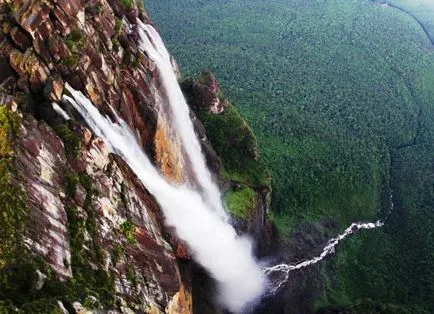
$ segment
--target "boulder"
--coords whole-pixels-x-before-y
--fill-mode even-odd
[[[49,78],[45,86],[44,91],[44,95],[46,99],[51,101],[52,102],[60,102],[62,97],[64,87],[64,83],[61,78]]]
[[[16,26],[10,30],[10,36],[14,43],[23,51],[32,46],[32,39],[28,36],[26,32],[25,32],[20,28]]]

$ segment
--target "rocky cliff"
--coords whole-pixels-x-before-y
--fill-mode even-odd
[[[66,84],[84,93],[101,112],[109,116],[119,115],[134,132],[142,147],[163,175],[173,183],[194,182],[189,162],[181,145],[181,140],[172,127],[172,116],[160,95],[161,83],[154,62],[139,49],[137,21],[152,24],[140,0],[130,0],[9,0],[0,0],[0,223],[2,227],[0,247],[0,313],[83,313],[89,310],[118,313],[192,313],[194,298],[200,304],[202,284],[193,287],[205,274],[190,270],[191,257],[185,244],[179,241],[164,224],[164,219],[155,200],[121,158],[109,152],[102,140],[95,137],[72,107],[62,100]],[[191,114],[210,168],[220,176],[221,187],[240,232],[249,232],[260,241],[259,251],[263,251],[268,243],[266,212],[269,204],[270,178],[257,153],[256,141],[250,129],[230,104],[221,95],[214,77],[205,75],[199,81],[187,81],[183,85],[193,110]]]

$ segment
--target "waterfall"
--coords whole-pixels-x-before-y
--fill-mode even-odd
[[[209,209],[208,201],[204,201],[201,194],[185,185],[176,186],[167,182],[154,167],[138,143],[134,135],[124,121],[118,117],[116,124],[100,114],[97,108],[92,105],[91,101],[80,92],[73,89],[67,85],[67,89],[73,97],[64,96],[64,100],[68,101],[81,115],[95,134],[103,139],[108,149],[123,158],[144,185],[156,199],[164,214],[166,224],[174,227],[177,236],[187,243],[196,261],[203,266],[218,283],[218,299],[224,307],[235,313],[241,312],[246,305],[254,301],[262,295],[265,285],[265,276],[252,254],[252,246],[250,241],[243,237],[238,237],[233,227],[229,224],[214,210]]]
[[[334,253],[336,247],[339,243],[341,241],[358,230],[364,229],[366,230],[378,228],[382,227],[385,224],[380,220],[374,223],[353,223],[341,234],[334,238],[330,239],[320,255],[309,260],[304,261],[299,263],[290,265],[286,264],[281,264],[270,267],[264,268],[264,273],[268,275],[275,273],[283,273],[284,277],[278,281],[276,285],[273,286],[269,292],[273,294],[277,291],[288,281],[290,272],[295,270],[300,269],[316,264],[321,261],[327,256]]]
[[[53,108],[55,112],[59,114],[62,118],[66,120],[70,120],[70,118],[68,114],[67,115],[66,111],[61,108],[58,104],[53,102],[52,105]]]
[[[150,25],[143,24],[140,20],[137,20],[140,38],[139,43],[142,50],[154,61],[157,66],[163,89],[161,92],[165,94],[165,98],[172,111],[176,132],[180,135],[183,146],[193,167],[197,181],[203,190],[208,206],[214,209],[222,219],[228,220],[228,216],[222,205],[220,191],[213,181],[211,174],[208,170],[203,156],[201,152],[201,146],[196,136],[192,122],[190,118],[190,111],[179,85],[175,74],[173,70],[170,56],[161,38],[156,30]]]

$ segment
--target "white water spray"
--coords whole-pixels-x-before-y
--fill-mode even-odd
[[[309,260],[304,261],[299,263],[290,265],[286,264],[281,264],[270,267],[264,268],[264,273],[268,275],[278,272],[284,274],[283,279],[280,279],[275,286],[271,287],[269,293],[273,294],[276,292],[288,281],[290,272],[296,270],[304,268],[315,264],[319,262],[329,255],[334,253],[336,247],[339,243],[341,241],[358,230],[364,229],[368,230],[382,227],[385,224],[381,221],[378,221],[374,223],[353,223],[341,234],[334,238],[330,239],[320,255]]]
[[[117,117],[119,123],[114,123],[101,115],[96,107],[81,93],[67,86],[68,90],[74,98],[63,96],[82,116],[95,134],[103,139],[109,150],[123,158],[148,190],[153,194],[163,211],[167,225],[174,227],[178,237],[187,243],[196,261],[209,271],[212,277],[217,280],[219,292],[218,299],[224,307],[235,313],[241,312],[245,306],[262,295],[265,285],[265,276],[253,256],[251,242],[246,238],[238,237],[233,227],[220,217],[214,210],[210,210],[208,204],[204,201],[199,193],[185,186],[174,186],[167,182],[154,167],[139,145],[134,135],[124,121]]]
[[[159,76],[162,83],[163,90],[160,92],[165,93],[168,104],[172,111],[176,129],[189,158],[196,176],[197,181],[203,190],[208,205],[215,210],[221,218],[227,221],[229,217],[222,205],[220,193],[219,189],[213,181],[211,174],[208,170],[203,156],[201,152],[201,146],[196,136],[192,122],[190,118],[190,112],[173,70],[170,56],[161,38],[156,30],[150,25],[143,24],[140,20],[137,20],[140,39],[139,41],[140,47],[156,64],[159,72]]]

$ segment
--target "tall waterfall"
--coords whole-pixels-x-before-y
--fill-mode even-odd
[[[161,92],[165,94],[168,104],[172,111],[176,129],[181,138],[182,144],[186,151],[195,172],[197,180],[204,192],[207,204],[216,211],[223,219],[227,220],[228,216],[221,203],[219,190],[212,180],[212,176],[208,170],[203,156],[201,152],[201,146],[196,136],[190,116],[190,112],[172,67],[170,56],[161,38],[156,30],[150,25],[143,24],[140,20],[137,20],[140,39],[140,48],[154,61],[157,66],[163,89]]]
[[[178,237],[187,243],[196,261],[209,271],[212,277],[217,280],[219,292],[218,299],[226,308],[236,313],[241,312],[246,305],[262,295],[265,285],[265,276],[254,258],[250,241],[246,238],[238,237],[233,227],[218,214],[215,210],[211,210],[207,201],[202,198],[201,194],[184,185],[176,186],[167,182],[154,167],[139,145],[134,135],[124,121],[118,117],[116,124],[101,115],[96,107],[82,93],[66,86],[73,97],[64,96],[65,100],[71,103],[82,116],[95,134],[103,139],[109,150],[123,158],[148,190],[154,195],[164,214],[167,225],[174,227]],[[202,171],[206,171],[205,167]]]

